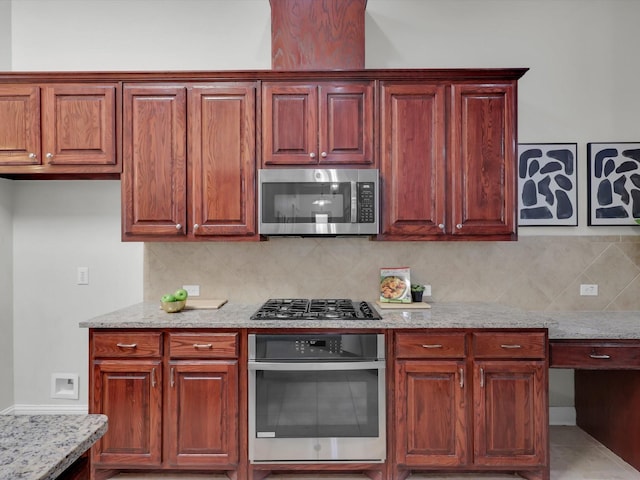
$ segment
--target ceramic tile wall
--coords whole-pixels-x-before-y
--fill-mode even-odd
[[[144,298],[154,300],[184,284],[200,284],[202,298],[227,298],[231,300],[258,303],[272,297],[344,297],[375,300],[380,267],[411,267],[412,283],[431,283],[433,295],[428,301],[491,301],[532,310],[640,310],[640,236],[548,236],[522,237],[516,242],[377,242],[362,238],[274,238],[261,242],[146,243],[144,259]],[[579,296],[579,286],[584,283],[599,285],[599,295],[595,297]]]

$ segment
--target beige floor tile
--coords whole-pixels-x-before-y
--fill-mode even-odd
[[[551,455],[551,480],[640,480],[640,473],[579,428],[568,426],[551,426],[550,431]],[[410,476],[408,480],[505,480],[521,478],[513,475],[479,474],[474,473],[465,475],[455,474],[415,474]],[[154,475],[125,474],[113,477],[122,480],[218,480],[228,477],[213,475]],[[361,475],[292,475],[270,476],[267,480],[363,480],[367,478]]]

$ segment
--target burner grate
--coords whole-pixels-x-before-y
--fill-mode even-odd
[[[381,318],[377,311],[367,302],[354,302],[349,299],[269,299],[250,318],[256,320],[276,320],[283,319],[306,320],[377,320]]]

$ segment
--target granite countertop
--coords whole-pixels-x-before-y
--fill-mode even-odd
[[[241,304],[230,302],[216,310],[185,310],[171,314],[166,313],[153,301],[138,304],[81,322],[79,327],[98,328],[252,328],[256,329],[271,328],[347,328],[351,329],[424,328],[547,328],[555,324],[548,315],[538,312],[533,313],[495,304],[483,303],[444,303],[432,304],[430,309],[418,310],[379,310],[383,318],[379,320],[322,320],[318,321],[304,320],[251,320],[250,316],[259,308],[260,304]]]
[[[216,310],[186,310],[168,315],[154,302],[144,302],[81,322],[79,327],[90,328],[248,328],[256,329],[281,328],[319,328],[380,329],[395,328],[400,329],[423,328],[549,328],[549,339],[640,339],[640,311],[612,312],[593,311],[582,312],[527,311],[492,303],[468,303],[462,302],[432,303],[430,309],[420,310],[380,310],[383,320],[355,321],[324,320],[320,321],[301,321],[285,320],[263,321],[249,320],[251,316],[261,305],[230,302]]]
[[[52,480],[57,478],[101,437],[107,430],[107,417],[103,415],[0,415],[0,479]]]

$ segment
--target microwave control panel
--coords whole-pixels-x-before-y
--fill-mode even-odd
[[[375,187],[374,182],[358,182],[357,185],[358,207],[358,214],[357,223],[375,223]]]

